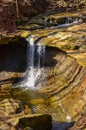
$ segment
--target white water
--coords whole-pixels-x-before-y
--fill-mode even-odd
[[[71,19],[68,17],[66,21],[67,22],[63,24],[59,24],[58,27],[64,27],[72,25],[77,24],[81,22],[82,22],[82,20],[78,18],[74,18],[71,22]]]
[[[42,75],[42,70],[44,67],[44,63],[43,63],[45,60],[45,46],[43,46],[37,45],[37,60],[38,58],[37,65],[37,72],[35,76],[35,80],[40,78]]]
[[[31,87],[33,90],[35,82],[34,79],[34,57],[35,51],[34,40],[33,36],[29,39],[28,37],[27,39],[28,43],[27,50],[27,69],[26,73],[27,71],[27,76],[24,82],[24,85],[27,87]]]
[[[44,67],[45,55],[45,46],[43,45],[44,46],[40,45],[34,44],[34,37],[33,35],[29,37],[26,39],[28,41],[27,52],[27,65],[26,76],[23,82],[23,85],[22,86],[27,88],[28,90],[28,88],[35,89],[36,89],[37,86],[36,85],[39,81],[39,79],[43,76],[42,73],[43,75],[42,70],[44,68],[43,65]]]

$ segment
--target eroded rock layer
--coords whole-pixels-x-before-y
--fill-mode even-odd
[[[28,129],[32,129],[45,130],[43,129],[47,130],[51,130],[52,126],[51,122],[52,122],[51,116],[47,114],[43,115],[44,114],[33,114],[32,116],[30,109],[27,108],[29,107],[24,106],[21,101],[12,99],[13,98],[8,98],[10,99],[6,99],[0,102],[0,129],[3,130],[7,130],[11,129],[10,130]],[[40,120],[40,124],[39,122]]]
[[[45,111],[51,113],[54,119],[56,119],[60,121],[76,120],[79,115],[80,115],[80,111],[83,109],[84,103],[82,97],[83,94],[85,89],[86,75],[86,68],[83,67],[76,62],[76,60],[68,56],[63,52],[58,49],[54,48],[50,48],[46,49],[46,62],[45,67],[44,76],[37,85],[42,87],[38,90],[38,91],[45,95],[45,99],[47,104],[47,107]],[[41,108],[37,106],[34,102],[34,100],[31,102],[34,107],[36,107],[35,110],[37,109],[37,112],[41,112]],[[42,85],[41,84],[42,81]]]
[[[86,68],[77,63],[75,59],[69,56],[64,52],[57,48],[51,47],[46,47],[45,70],[44,68],[43,76],[38,80],[34,89],[35,90],[25,90],[14,88],[16,89],[12,89],[11,95],[15,98],[21,100],[26,104],[29,105],[32,110],[33,113],[48,113],[52,115],[53,119],[53,120],[65,122],[64,121],[70,122],[68,121],[74,121],[78,119],[81,115],[81,113],[83,109],[85,101],[83,99],[83,95],[86,88],[85,89],[86,77]]]
[[[85,64],[86,58],[86,43],[85,45],[86,39],[86,24],[83,20],[82,16],[80,16],[77,23],[73,23],[70,25],[59,28],[58,25],[58,19],[59,21],[58,15],[54,15],[54,24],[51,25],[51,20],[50,22],[52,16],[39,18],[40,16],[36,18],[31,20],[28,24],[23,27],[20,27],[21,31],[18,35],[25,38],[29,36],[34,35],[34,44],[37,44],[46,46],[45,60],[45,64],[43,70],[43,74],[42,78],[40,75],[40,80],[37,80],[36,85],[33,90],[28,89],[28,90],[23,89],[19,88],[14,88],[9,91],[4,91],[3,89],[7,87],[8,84],[9,88],[16,82],[25,75],[25,71],[26,53],[27,44],[21,47],[21,45],[17,46],[19,44],[16,44],[16,46],[12,44],[3,45],[3,52],[2,51],[0,52],[1,56],[4,51],[4,57],[0,56],[1,70],[1,83],[0,100],[2,100],[6,96],[15,98],[20,100],[25,104],[30,107],[32,113],[47,113],[52,115],[54,121],[66,122],[74,121],[78,120],[81,116],[82,111],[84,107],[85,102],[84,98],[86,87],[86,62]],[[61,17],[66,17],[66,15],[69,19],[71,14],[62,15],[61,13]],[[72,18],[77,16],[78,17],[81,13],[77,13],[79,14],[72,14]],[[14,48],[12,48],[8,49],[9,45]],[[30,30],[28,31],[24,31],[23,29]],[[8,53],[7,48],[9,51],[10,49],[10,54]],[[12,49],[14,50],[14,54],[13,55]],[[43,21],[44,19],[45,23],[43,25]],[[1,36],[1,39],[0,44],[2,40],[3,41]],[[16,62],[16,65],[13,63]],[[10,65],[10,69],[8,68]],[[34,66],[35,68],[36,70],[36,66]],[[42,67],[39,68],[42,69]],[[4,47],[6,48],[5,50]]]

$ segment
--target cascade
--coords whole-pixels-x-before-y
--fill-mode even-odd
[[[36,80],[41,78],[42,74],[41,74],[44,68],[45,56],[45,46],[41,46],[37,44],[37,53],[36,51],[37,55],[37,66],[36,64],[37,68],[36,66],[37,70],[36,68],[37,71],[35,77],[35,82]]]
[[[65,17],[65,22],[62,24],[58,24],[58,27],[63,27],[72,25],[77,24],[83,21],[79,18],[77,17],[72,18],[68,17],[66,19]]]
[[[33,35],[32,37],[25,39],[28,41],[27,48],[27,71],[26,69],[27,76],[25,78],[24,84],[26,87],[30,86],[28,87],[34,88],[34,58],[35,48]]]
[[[37,87],[37,85],[40,80],[39,80],[43,75],[42,70],[43,72],[45,57],[45,47],[46,46],[42,45],[36,43],[35,45],[34,36],[32,35],[30,36],[26,39],[28,43],[26,44],[28,44],[27,47],[27,64],[26,75],[23,81],[22,86],[27,88],[28,90],[28,88],[32,89],[36,89]]]

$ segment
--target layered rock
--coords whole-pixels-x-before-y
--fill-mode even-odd
[[[27,48],[26,46],[27,42],[24,40],[23,39],[16,41],[14,39],[14,42],[12,42],[8,40],[8,42],[6,45],[4,40],[4,45],[2,41],[2,44],[0,46],[0,84],[1,88],[4,88],[5,90],[10,88],[11,85],[12,87],[12,83],[17,82],[21,77],[24,73],[26,68],[25,65],[26,67],[26,52]],[[21,44],[22,41],[22,46]],[[1,90],[0,92],[1,94]]]
[[[81,115],[81,111],[83,110],[84,104],[83,96],[85,88],[86,76],[86,68],[83,67],[76,62],[76,60],[68,56],[67,55],[66,53],[60,50],[53,47],[47,47],[46,50],[45,69],[43,73],[43,77],[41,77],[40,81],[37,81],[36,88],[35,92],[30,90],[26,91],[20,89],[16,89],[12,90],[12,96],[17,98],[17,99],[21,100],[28,105],[30,105],[31,108],[33,113],[48,113],[52,115],[53,119],[53,120],[60,121],[73,121],[78,119]]]
[[[42,114],[40,115],[35,115],[37,114],[32,115],[30,110],[28,107],[28,111],[26,110],[24,105],[23,105],[21,101],[12,99],[6,99],[0,102],[0,129],[3,130],[10,130],[8,129],[14,130],[25,129],[29,129],[30,126],[33,129],[44,130],[44,129],[46,130],[50,129],[49,130],[53,127],[52,126],[51,120],[52,122],[51,116],[47,114],[43,115]],[[40,121],[40,125],[39,123]]]
[[[85,32],[86,24],[83,19],[83,15],[85,15],[85,13],[83,10],[82,12],[72,13],[68,13],[52,15],[47,16],[39,18],[40,17],[36,17],[39,19],[32,19],[29,24],[29,26],[25,26],[26,30],[28,28],[29,30],[32,29],[31,33],[35,35],[34,36],[36,40],[35,42],[39,44],[46,44],[47,46],[51,46],[60,48],[62,50],[67,52],[68,54],[69,55],[73,57],[83,66],[85,66],[85,62],[86,50],[85,52],[86,44],[85,46],[86,38],[86,34]],[[77,19],[77,21],[73,21],[72,23],[66,23],[65,20],[65,18],[67,22],[69,18],[70,20],[71,18],[73,19]],[[24,33],[19,34],[22,36],[24,36]],[[41,28],[46,28],[47,26],[48,28],[46,30]],[[28,34],[25,30],[26,37]],[[74,22],[76,23],[73,23]],[[41,32],[40,30],[41,29]]]
[[[44,78],[42,78],[38,84],[42,88],[38,90],[40,94],[41,93],[45,95],[45,100],[47,105],[45,105],[40,101],[39,106],[37,103],[35,98],[35,102],[32,98],[31,100],[31,104],[36,112],[40,111],[48,112],[52,114],[54,120],[65,121],[77,120],[80,116],[80,114],[83,109],[85,101],[83,99],[84,90],[86,89],[85,85],[86,79],[86,72],[85,63],[86,57],[85,52],[86,52],[85,48],[85,44],[86,38],[85,29],[86,23],[84,23],[80,21],[80,23],[76,23],[63,28],[59,28],[59,29],[53,26],[52,28],[42,29],[36,29],[36,19],[34,20],[35,19],[32,20],[33,26],[33,31],[31,31],[35,38],[35,42],[36,44],[40,44],[48,46],[52,46],[52,48],[48,48],[46,47],[45,71],[43,72],[45,73]],[[37,18],[38,24],[43,22],[41,21],[46,19],[40,19],[39,17],[39,21]],[[79,14],[75,14],[72,16],[78,18],[76,17],[80,16],[80,12]],[[44,108],[45,107],[47,106],[47,109],[45,110],[42,109],[42,103]],[[53,18],[58,19],[58,15],[56,16],[55,14],[55,18],[53,15]],[[66,14],[68,18],[69,16],[70,18],[70,14]],[[52,15],[51,17],[47,16],[52,20]],[[41,24],[39,26],[39,28],[41,28]],[[42,86],[40,82],[44,82],[42,84]],[[57,49],[55,48],[59,48],[62,50]],[[58,26],[58,21],[57,24]]]
[[[45,19],[44,18],[44,17],[38,19],[38,17],[34,19],[28,23],[28,26],[24,26],[24,29],[29,29],[29,31],[22,31],[24,33],[19,33],[21,37],[28,37],[29,34],[33,34],[34,38],[35,44],[45,45],[46,49],[45,68],[43,74],[45,75],[39,80],[41,81],[37,81],[36,87],[39,88],[34,91],[32,90],[22,90],[15,88],[15,90],[10,92],[11,96],[22,101],[23,103],[29,105],[33,113],[48,113],[52,115],[53,119],[53,120],[62,122],[67,121],[67,122],[74,121],[78,120],[81,116],[81,113],[83,109],[85,102],[83,98],[84,93],[86,89],[86,66],[85,62],[86,58],[86,52],[85,47],[86,47],[85,43],[86,39],[86,32],[85,34],[86,23],[82,21],[78,21],[78,23],[75,23],[71,25],[61,28],[56,28],[56,24],[55,26],[48,26],[48,28],[47,29],[45,24],[51,24],[49,23],[51,22],[47,19],[51,19],[51,16],[46,16]],[[3,64],[7,65],[8,61],[11,61],[10,67],[11,66],[13,66],[13,69],[17,71],[16,74],[20,73],[21,64],[25,65],[25,57],[23,60],[23,56],[25,56],[25,52],[26,50],[24,48],[20,49],[21,47],[16,48],[14,52],[19,51],[16,55],[12,57],[10,55],[10,60],[8,60]],[[13,63],[14,63],[12,59],[15,59],[16,56],[19,56],[16,62],[17,68],[16,67]],[[10,73],[6,72],[1,76],[4,78],[0,80],[5,79],[4,74],[8,74],[7,80],[9,76],[10,78]],[[58,16],[55,15],[55,17],[53,16],[57,21],[56,20],[58,26]],[[22,77],[25,72],[24,70],[21,75],[15,77]],[[80,15],[80,13],[77,14],[73,14],[72,13],[73,17]],[[70,17],[71,14],[65,14],[64,16]],[[45,21],[44,25],[43,22],[42,20],[46,20]],[[10,66],[6,66],[4,68],[4,69],[8,67]],[[15,82],[9,81],[13,84]],[[1,63],[3,63],[3,60],[1,60]],[[23,27],[19,27],[22,29],[23,30]],[[63,13],[62,15],[61,13],[61,19],[62,17]],[[22,59],[20,58],[21,56],[22,54]],[[3,89],[3,85],[1,85],[2,87]],[[14,72],[11,73],[14,74]]]

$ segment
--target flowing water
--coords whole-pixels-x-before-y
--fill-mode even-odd
[[[27,44],[27,66],[26,75],[23,81],[23,82],[22,86],[27,88],[28,89],[36,89],[37,87],[37,85],[40,79],[43,75],[44,66],[45,58],[45,47],[46,46],[42,45],[35,44],[34,40],[34,36],[32,36],[34,35],[30,36],[26,39],[28,43]]]
[[[35,40],[34,35],[30,35],[30,37],[29,35],[27,39],[26,39],[28,43],[27,46],[27,66],[26,75],[23,81],[21,82],[23,82],[22,85],[24,87],[34,89],[38,87],[37,86],[38,84],[41,80],[39,80],[43,78],[41,77],[45,75],[43,73],[44,71],[45,54],[45,45],[41,45],[37,43],[35,43],[34,38]],[[64,23],[58,24],[58,27],[62,27],[67,26],[74,24],[76,24],[80,22],[80,19],[75,17],[76,18],[72,18],[68,17],[66,18],[62,18],[64,19]],[[39,88],[41,85],[40,83],[40,86],[38,86]]]
[[[61,119],[65,118],[65,121],[68,123],[63,123],[65,124],[55,122],[54,121],[52,130],[64,130],[68,127],[72,125],[71,123],[72,119],[71,114],[68,112],[67,111],[65,105],[64,107],[64,102],[62,102],[62,100],[58,94],[56,93],[59,100],[54,102],[58,103],[56,104],[56,108],[54,107],[49,106],[47,99],[46,95],[42,95],[40,94],[38,95],[37,91],[33,91],[35,90],[42,87],[46,87],[43,85],[42,86],[42,81],[45,81],[45,84],[47,79],[49,79],[48,80],[53,77],[54,78],[56,74],[56,71],[54,75],[54,76],[52,76],[55,68],[53,66],[51,67],[52,71],[51,70],[50,76],[47,77],[49,78],[46,78],[45,73],[46,72],[47,72],[45,66],[45,50],[46,49],[46,53],[47,51],[47,46],[46,48],[45,47],[45,45],[41,45],[40,42],[39,42],[42,37],[41,37],[35,41],[35,36],[33,35],[31,35],[26,39],[27,43],[27,63],[26,76],[25,76],[23,81],[20,83],[20,87],[24,87],[26,89],[30,91],[30,90],[32,91],[28,93],[29,97],[29,99],[32,103],[31,106],[31,110],[35,113],[39,113],[43,107],[44,112],[45,111],[50,112],[49,114],[53,113],[52,114],[52,117],[55,119],[59,118],[55,116],[61,115],[57,113],[59,113],[59,112],[63,114],[64,117]],[[69,17],[70,18],[66,18],[64,23],[59,24],[58,27],[63,27],[67,26],[74,25],[80,22],[81,21],[77,18],[72,19]],[[51,52],[50,59],[51,57],[50,61],[49,65],[55,62],[55,61],[54,57]],[[52,89],[50,89],[49,92],[50,94],[55,93],[53,92],[57,90]],[[49,85],[53,87],[54,81],[56,80],[51,80],[53,81],[52,82],[50,81]],[[36,101],[41,101],[41,99],[46,102],[45,104],[39,103]],[[34,100],[38,103],[34,105]],[[52,105],[54,101],[51,101]],[[49,34],[49,36],[51,35],[53,34]],[[46,57],[49,56],[49,52],[48,55]],[[48,74],[49,73],[46,73],[47,76]],[[53,62],[51,62],[52,59]],[[57,61],[59,61],[59,60],[55,60]],[[39,106],[38,107],[38,108],[35,107]],[[58,88],[58,83],[57,86]],[[26,94],[25,96],[27,97]],[[50,98],[53,99],[55,98]],[[57,72],[59,72],[58,70]],[[51,96],[53,97],[55,96]],[[59,58],[59,55],[58,56]],[[48,65],[48,62],[47,63]],[[53,85],[52,83],[53,82]],[[49,110],[48,108],[49,107]]]
[[[64,27],[77,24],[82,22],[82,20],[81,19],[77,17],[71,18],[72,17],[68,17],[66,18],[62,18],[64,19],[64,23],[60,24],[58,24],[58,27]]]
[[[34,57],[35,51],[34,38],[33,37],[29,38],[31,39],[27,38],[28,43],[27,50],[27,76],[24,82],[24,84],[27,88],[28,87],[34,88],[35,81],[34,80]]]

